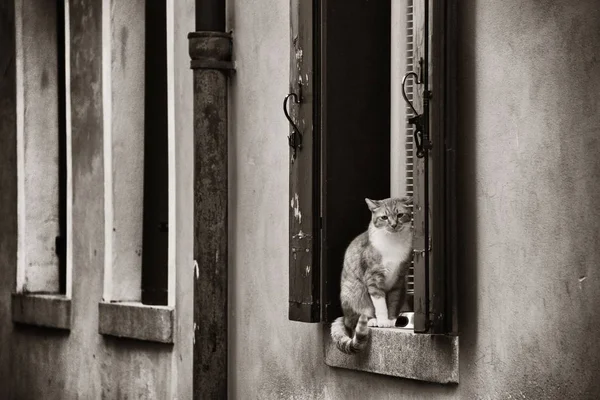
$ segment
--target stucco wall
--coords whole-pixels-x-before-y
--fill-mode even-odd
[[[447,398],[468,399],[541,398],[597,398],[600,394],[600,308],[599,243],[600,165],[600,104],[596,96],[600,93],[600,11],[595,0],[572,2],[546,1],[462,1],[459,12],[460,40],[459,226],[460,242],[459,302],[461,339],[459,386],[444,386],[330,368],[323,363],[322,326],[287,321],[288,150],[286,140],[288,127],[280,106],[288,88],[289,54],[289,7],[287,1],[259,0],[252,2],[233,1],[229,11],[230,28],[234,30],[237,71],[232,81],[231,136],[231,241],[230,392],[236,399]]]
[[[10,294],[15,290],[16,272],[17,219],[15,66],[14,57],[14,0],[2,0],[0,4],[0,91],[0,277],[0,399],[153,399],[191,398],[192,297],[191,221],[191,172],[191,131],[192,74],[189,69],[186,34],[193,29],[193,0],[167,2],[170,34],[179,38],[169,45],[170,56],[175,59],[170,65],[172,87],[170,93],[171,115],[179,119],[171,124],[171,135],[179,138],[179,143],[170,147],[171,155],[177,153],[173,162],[181,173],[173,173],[172,186],[177,188],[178,195],[172,197],[182,212],[174,212],[177,228],[187,237],[174,244],[170,276],[180,284],[170,283],[169,290],[176,308],[173,346],[104,336],[98,334],[98,304],[102,298],[104,267],[104,195],[102,68],[102,0],[69,0],[71,46],[70,61],[71,80],[72,184],[73,201],[72,208],[72,322],[70,332],[12,324]]]

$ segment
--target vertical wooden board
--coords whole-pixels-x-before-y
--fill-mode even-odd
[[[370,214],[364,198],[382,199],[390,196],[390,63],[391,1],[349,1],[329,0],[322,2],[320,22],[321,26],[321,85],[320,100],[322,161],[321,182],[323,190],[322,207],[323,228],[322,233],[322,252],[321,256],[323,272],[324,320],[330,321],[342,315],[339,297],[340,278],[345,250],[353,238],[367,229],[370,219]]]
[[[445,183],[444,205],[445,209],[445,234],[444,247],[446,251],[445,262],[446,266],[445,275],[445,295],[446,299],[445,306],[446,320],[445,332],[457,335],[459,331],[458,322],[458,312],[457,269],[458,265],[457,254],[458,239],[457,224],[457,196],[456,183],[457,179],[456,166],[456,144],[458,132],[457,88],[458,56],[458,39],[457,12],[458,0],[450,0],[445,2],[444,15],[444,32],[443,51],[445,63],[444,72],[445,91],[444,98],[445,105],[443,117],[445,129],[444,143],[445,155],[444,171]]]
[[[448,3],[441,3],[424,0],[430,3],[428,16],[429,20],[428,37],[424,36],[423,29],[417,34],[418,48],[417,52],[424,56],[425,40],[429,42],[428,89],[432,94],[430,103],[428,120],[432,147],[427,156],[429,169],[424,159],[417,159],[417,171],[415,175],[415,212],[416,232],[415,247],[419,250],[415,256],[415,262],[418,266],[415,275],[415,331],[441,334],[457,331],[455,287],[456,283],[455,267],[456,263],[455,172],[454,148],[456,117],[455,76],[456,72],[454,15],[455,5]],[[425,20],[423,0],[415,8],[416,17],[421,23]],[[423,250],[428,252],[429,259],[426,263]],[[429,187],[426,187],[426,173],[428,173]],[[427,277],[425,273],[426,266],[430,269]],[[428,225],[429,239],[427,244],[427,231]],[[430,207],[426,210],[426,200]]]
[[[426,208],[425,193],[425,159],[416,157],[417,145],[413,139],[414,164],[413,179],[414,188],[413,199],[414,241],[413,239],[414,251],[414,320],[415,332],[425,332],[427,328],[427,302],[425,298],[427,290],[425,269],[426,265],[425,254],[429,246],[425,236],[425,219]],[[414,37],[413,52],[413,71],[422,77],[420,60],[425,58],[424,5],[424,0],[414,0],[413,5],[413,33]],[[423,112],[423,84],[413,84],[413,105],[419,114]]]
[[[318,322],[320,318],[320,277],[319,266],[315,256],[318,239],[318,228],[316,223],[318,218],[318,189],[315,178],[317,163],[313,124],[314,113],[313,100],[313,2],[304,0],[291,0],[290,92],[299,96],[300,103],[295,103],[292,96],[286,104],[293,120],[302,135],[302,147],[296,151],[296,157],[290,148],[289,238],[289,319],[304,322]],[[294,128],[290,125],[290,136]]]
[[[434,146],[432,150],[431,189],[432,228],[432,258],[430,282],[432,333],[457,333],[456,304],[456,212],[455,169],[456,109],[456,40],[455,12],[456,4],[452,2],[437,3],[433,1],[432,5],[430,30],[431,34],[431,89],[434,93],[431,103],[431,130]]]
[[[166,21],[166,4],[164,0],[146,2],[145,94],[144,105],[144,200],[143,223],[142,274],[142,300],[143,304],[167,305],[168,269],[168,138],[167,115],[167,64]]]
[[[430,90],[435,94],[430,101],[430,133],[433,146],[430,152],[431,157],[430,180],[431,184],[429,192],[431,216],[430,221],[430,226],[432,249],[430,253],[430,271],[429,282],[431,333],[444,333],[445,275],[445,255],[447,251],[446,247],[444,227],[446,222],[444,205],[445,201],[444,192],[444,174],[445,154],[444,131],[445,87],[444,83],[445,61],[443,55],[443,39],[444,29],[443,10],[444,4],[433,2],[430,8],[430,20],[429,29],[431,41],[430,54],[429,77]]]

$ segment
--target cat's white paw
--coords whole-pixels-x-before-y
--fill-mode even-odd
[[[395,320],[391,320],[386,318],[382,318],[377,320],[377,326],[383,328],[393,327],[395,324]]]
[[[370,327],[377,327],[377,319],[375,318],[370,318],[367,323],[367,326]]]

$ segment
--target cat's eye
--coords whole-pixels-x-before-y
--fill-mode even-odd
[[[406,214],[401,213],[400,212],[397,216],[398,219],[400,219]]]
[[[384,215],[384,216],[379,217],[383,220],[387,220],[388,218],[388,217]]]

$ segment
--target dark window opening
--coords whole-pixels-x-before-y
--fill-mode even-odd
[[[339,285],[345,250],[353,238],[367,229],[370,213],[365,203],[365,197],[381,199],[390,197],[390,52],[391,4],[389,0],[372,2],[356,1],[350,2],[322,1],[320,16],[321,36],[316,42],[316,54],[321,54],[320,77],[315,91],[320,94],[320,121],[316,122],[315,132],[319,136],[321,148],[321,197],[322,229],[321,254],[323,298],[322,320],[331,321],[342,314],[339,298]]]
[[[168,300],[168,148],[167,82],[167,44],[166,21],[166,1],[146,0],[145,46],[145,73],[144,176],[142,274],[142,303],[152,305],[166,305]]]
[[[66,294],[66,255],[67,225],[66,221],[67,205],[67,159],[66,104],[66,72],[65,65],[66,61],[65,46],[65,6],[63,0],[56,0],[56,17],[57,74],[58,132],[58,167],[59,205],[58,209],[59,227],[59,234],[56,239],[55,247],[58,258],[59,274],[59,294]]]

